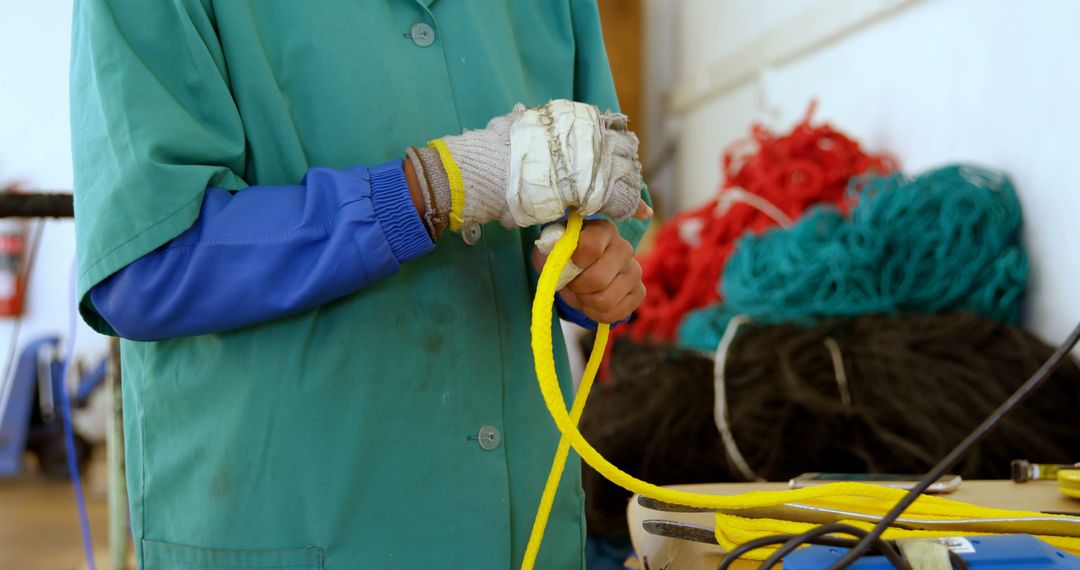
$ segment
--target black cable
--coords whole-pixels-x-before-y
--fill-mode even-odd
[[[1017,390],[915,485],[896,504],[855,547],[851,549],[827,570],[843,570],[859,559],[884,532],[920,495],[958,462],[969,450],[983,439],[1017,406],[1042,385],[1067,357],[1080,339],[1080,322],[1050,358]]]
[[[764,570],[769,570],[778,564],[785,557],[801,546],[812,540],[825,535],[842,533],[862,538],[870,534],[866,531],[847,524],[839,523],[830,523],[817,526],[799,535],[793,536],[764,561],[760,567]],[[895,548],[878,538],[871,544],[880,552],[899,570],[911,570],[910,567]]]
[[[776,544],[781,544],[790,540],[797,535],[781,534],[762,537],[737,546],[722,559],[716,570],[726,570],[736,561],[750,551]],[[851,549],[857,544],[857,540],[851,539],[844,539],[828,536],[819,536],[805,541],[810,544]],[[864,535],[867,531],[861,531]],[[888,544],[886,540],[881,542]]]

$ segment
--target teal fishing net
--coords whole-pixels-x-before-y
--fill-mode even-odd
[[[901,174],[853,179],[847,196],[855,205],[847,216],[831,205],[815,209],[790,228],[741,237],[725,268],[720,285],[724,302],[688,314],[679,331],[679,343],[685,346],[713,352],[731,316],[743,313],[760,324],[792,323],[810,325],[823,318],[872,314],[931,313],[966,310],[1003,323],[1017,323],[1028,274],[1027,258],[1020,240],[1022,221],[1020,205],[1011,181],[1002,173],[971,165],[951,165],[911,178]]]

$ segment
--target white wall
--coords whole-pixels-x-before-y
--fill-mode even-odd
[[[1027,319],[1028,327],[1053,343],[1063,338],[1080,318],[1080,252],[1080,180],[1075,171],[1080,114],[1080,3],[1073,0],[1043,0],[1035,3],[1016,0],[925,0],[785,66],[765,71],[766,81],[754,81],[719,97],[681,117],[678,202],[682,208],[699,204],[716,191],[720,180],[717,158],[726,144],[744,136],[755,118],[784,130],[803,115],[808,101],[815,97],[821,102],[816,116],[859,138],[870,150],[895,152],[906,171],[919,171],[953,161],[974,161],[1007,171],[1014,178],[1025,212],[1025,238],[1032,262]],[[769,28],[815,5],[816,0],[683,0],[669,4],[679,12],[680,77],[685,78],[728,55]]]
[[[0,0],[0,184],[14,180],[24,181],[28,187],[70,191],[72,184],[68,114],[68,67],[70,43],[71,1],[30,2],[22,0]],[[66,336],[70,307],[68,300],[70,276],[74,254],[74,227],[72,221],[47,221],[35,271],[30,277],[26,308],[19,345],[47,334]],[[93,332],[80,321],[78,353],[96,357],[104,354],[107,346],[105,338]],[[4,352],[11,338],[12,319],[0,319],[0,366],[6,365]]]

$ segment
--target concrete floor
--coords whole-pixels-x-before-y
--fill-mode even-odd
[[[0,480],[0,569],[37,570],[80,570],[88,568],[83,553],[81,535],[73,489],[66,481],[49,481],[31,473],[15,479]],[[86,484],[88,511],[98,570],[109,569],[107,505],[103,489],[95,477],[95,465],[92,465]]]

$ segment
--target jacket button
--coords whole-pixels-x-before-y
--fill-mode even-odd
[[[477,436],[480,447],[487,451],[495,450],[501,443],[501,436],[500,432],[496,426],[489,424],[481,426]]]
[[[482,233],[482,229],[480,225],[476,224],[468,224],[462,228],[461,235],[464,242],[468,245],[475,245],[481,239]]]
[[[426,47],[431,45],[435,40],[435,31],[429,24],[422,22],[418,22],[413,25],[410,32],[410,37],[415,44],[420,47]]]

